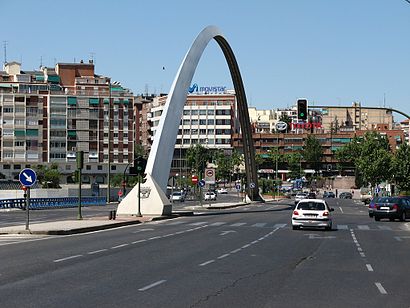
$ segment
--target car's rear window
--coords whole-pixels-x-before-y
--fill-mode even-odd
[[[389,197],[383,197],[381,198],[377,201],[375,202],[380,203],[398,203],[400,202],[399,198]]]
[[[302,202],[304,203],[299,203],[298,208],[298,209],[303,210],[325,210],[325,204],[316,202]]]

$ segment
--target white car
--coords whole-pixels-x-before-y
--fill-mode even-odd
[[[173,201],[178,201],[183,202],[185,201],[185,197],[183,193],[181,192],[173,192],[171,196],[170,195],[170,199],[173,203]]]
[[[228,193],[227,189],[223,188],[219,188],[217,191],[218,194],[228,194]]]
[[[213,192],[207,192],[206,194],[205,192],[204,199],[206,201],[216,201],[216,194]]]
[[[305,199],[306,199],[308,194],[306,193],[298,193],[297,195],[296,193],[295,200],[295,206],[300,200]]]
[[[296,206],[292,214],[292,226],[293,230],[297,230],[301,227],[323,227],[327,230],[332,230],[332,217],[331,212],[335,210],[329,207],[326,201],[318,199],[302,199]]]

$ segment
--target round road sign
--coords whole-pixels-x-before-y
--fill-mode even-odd
[[[256,187],[255,183],[251,182],[249,186],[252,190],[253,189]]]
[[[26,168],[22,170],[19,175],[19,180],[22,185],[26,187],[30,187],[35,184],[37,177],[35,171],[29,168]]]
[[[197,184],[198,182],[198,177],[194,175],[193,175],[191,179],[191,180],[193,184]]]
[[[206,172],[206,176],[209,177],[213,177],[214,175],[214,170],[212,169],[208,169]]]
[[[206,181],[202,179],[202,181],[201,179],[198,183],[200,187],[204,187],[206,183],[204,182]]]

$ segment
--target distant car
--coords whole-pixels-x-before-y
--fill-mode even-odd
[[[332,230],[332,219],[331,212],[335,210],[329,207],[325,200],[317,199],[304,199],[299,202],[296,206],[292,214],[292,226],[293,230],[299,229],[301,227],[323,227],[327,230]]]
[[[316,199],[316,193],[314,192],[309,192],[307,196],[307,199]]]
[[[228,193],[227,189],[223,188],[219,188],[218,190],[217,188],[217,193],[220,194],[228,194]]]
[[[370,218],[374,217],[373,216],[374,210],[376,204],[380,198],[381,197],[375,197],[371,199],[369,204],[368,207],[368,213]]]
[[[206,201],[216,201],[216,194],[213,192],[207,192],[206,194],[205,192],[204,199]]]
[[[307,193],[298,193],[297,195],[296,193],[295,200],[295,205],[299,203],[298,202],[302,200],[302,199],[306,199],[307,197]]]
[[[185,194],[181,192],[173,192],[170,197],[170,200],[173,201],[177,201],[184,202],[185,200]]]
[[[373,210],[373,215],[376,221],[381,221],[379,220],[383,218],[387,218],[391,221],[398,219],[401,221],[405,221],[410,215],[410,197],[398,196],[396,197],[380,197],[375,204]]]
[[[323,194],[323,198],[335,198],[335,194],[334,193],[330,191],[331,192],[326,192],[326,190]]]
[[[339,198],[342,199],[352,199],[353,196],[352,193],[348,192],[343,192],[339,194]]]

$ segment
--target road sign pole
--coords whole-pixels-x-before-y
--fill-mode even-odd
[[[79,178],[79,182],[78,199],[78,215],[77,219],[80,220],[82,220],[82,215],[81,208],[82,204],[81,200],[82,196],[81,192],[82,190],[82,168],[78,169]]]
[[[140,197],[141,199],[141,194],[140,189],[141,191],[141,186],[142,176],[140,175],[138,175],[138,195],[137,202],[138,200],[137,207],[137,212],[136,216],[138,217],[142,217],[141,211],[140,208],[141,202]]]
[[[27,214],[26,219],[26,223],[25,230],[29,230],[29,222],[30,218],[29,214],[30,196],[30,188],[28,187],[24,188],[26,189],[24,194],[25,196],[26,210]]]

